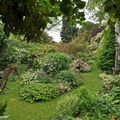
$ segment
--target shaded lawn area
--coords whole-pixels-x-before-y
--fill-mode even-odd
[[[24,102],[19,100],[19,95],[18,97],[20,87],[19,83],[15,82],[9,82],[8,85],[7,85],[10,90],[6,94],[0,95],[0,100],[6,100],[8,102],[8,106],[6,111],[5,114],[10,116],[9,117],[7,120],[50,120],[56,116],[57,116],[56,106],[58,101],[64,97],[65,95],[62,96],[56,99],[46,102],[34,103],[32,104]],[[81,74],[84,80],[84,84],[89,91],[93,94],[95,94],[101,90],[102,88],[102,82],[98,77],[99,72],[100,74],[100,70],[98,70],[96,66],[93,66],[92,71],[92,72],[87,73],[83,73]],[[76,88],[76,89],[69,93],[67,93],[68,95],[71,94],[78,93],[81,87]]]

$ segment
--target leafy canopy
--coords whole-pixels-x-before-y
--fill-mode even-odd
[[[15,34],[20,34],[25,35],[25,37],[29,40],[30,40],[34,37],[38,36],[45,28],[47,24],[47,23],[51,23],[50,17],[54,17],[57,18],[57,16],[64,15],[62,14],[69,16],[70,19],[71,17],[71,20],[75,20],[76,19],[77,21],[84,17],[84,16],[83,12],[80,12],[80,9],[83,9],[86,3],[80,0],[18,0],[0,0],[0,17],[2,21],[4,24],[4,30],[7,35],[11,34],[9,33],[11,32]]]
[[[94,14],[100,15],[98,16],[102,18],[100,19],[104,19],[105,12],[106,13],[107,13],[111,21],[112,20],[113,21],[120,20],[120,11],[119,13],[120,9],[120,1],[118,0],[89,0],[88,4],[88,8],[94,10],[96,8],[99,10],[94,12],[97,12]]]

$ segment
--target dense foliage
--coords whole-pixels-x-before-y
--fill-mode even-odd
[[[17,65],[19,67],[25,66],[29,68],[38,69],[40,68],[43,57],[45,55],[49,52],[56,51],[56,47],[54,43],[53,44],[51,43],[46,44],[32,43],[26,43],[25,41],[21,41],[20,36],[15,36],[11,35],[9,39],[7,39],[7,48],[6,46],[2,52],[2,49],[0,55],[3,57],[0,57],[0,64],[2,69],[5,69],[6,68],[8,64],[12,63],[17,64],[15,63],[19,64],[19,66]],[[47,38],[46,39],[47,41]]]
[[[57,74],[55,78],[58,80],[56,81],[63,82],[70,84],[72,86],[77,86],[81,84],[81,81],[77,74],[76,74],[72,71],[68,70],[65,70],[61,71]]]
[[[112,20],[113,21],[120,20],[120,16],[119,12],[120,8],[120,4],[119,0],[89,0],[88,7],[92,12],[93,10],[93,16],[92,17],[95,15],[98,20],[101,21],[107,18],[107,20]],[[93,9],[95,8],[95,5],[97,9]]]
[[[7,37],[4,32],[3,29],[3,25],[0,21],[0,54],[3,50],[3,48],[4,50],[6,46],[7,48]]]
[[[85,88],[81,88],[79,94],[70,96],[66,96],[65,98],[60,101],[59,101],[57,109],[58,109],[60,115],[63,120],[66,118],[64,117],[68,118],[70,116],[77,119],[77,118],[81,119],[80,118],[91,120],[89,119],[97,119],[102,120],[102,119],[106,120],[110,120],[114,115],[117,118],[119,118],[119,111],[120,109],[119,104],[117,107],[113,100],[111,96],[109,95],[103,95],[95,96],[93,97]]]
[[[104,71],[111,72],[115,66],[115,38],[114,27],[112,27],[108,26],[104,33],[104,37],[102,43],[102,44],[99,49],[98,52],[98,64],[99,68],[103,70]]]
[[[30,85],[26,85],[21,89],[20,93],[20,97],[22,101],[23,100],[27,102],[33,102],[38,101],[36,102],[50,100],[59,96],[59,92],[56,88],[54,84],[28,84]]]
[[[83,9],[85,5],[85,2],[81,1],[71,0],[64,0],[60,1],[56,0],[52,1],[53,0],[31,0],[27,1],[21,0],[22,1],[12,0],[3,0],[5,1],[0,1],[0,13],[2,21],[5,25],[4,26],[4,30],[7,35],[11,34],[9,33],[11,32],[15,34],[19,34],[18,33],[25,35],[28,41],[33,40],[31,39],[40,35],[40,34],[45,28],[47,24],[47,23],[51,23],[50,17],[56,17],[61,15],[62,14],[68,15],[71,20],[81,20],[84,16],[83,12],[80,12],[80,9]],[[77,14],[72,14],[75,13]]]
[[[8,40],[6,35],[5,34],[3,30],[3,26],[0,22],[0,56],[5,56],[4,55],[4,52],[7,47],[7,40]],[[2,69],[2,65],[4,61],[4,59],[2,57],[0,57],[0,65]]]
[[[46,56],[45,56],[43,65],[42,69],[43,67],[43,71],[44,71],[48,74],[52,76],[53,75],[54,75],[58,72],[62,70],[66,70],[69,69],[70,57],[63,53],[55,52],[57,53],[50,53]]]

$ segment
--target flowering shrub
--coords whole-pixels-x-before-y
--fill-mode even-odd
[[[112,75],[104,73],[100,73],[102,74],[99,74],[99,78],[104,81],[106,81],[110,80],[110,81],[114,79],[114,77]]]
[[[115,76],[108,74],[103,73],[99,75],[99,78],[103,80],[103,90],[105,93],[108,92],[106,93],[111,92],[112,88],[115,87],[120,87],[120,75]]]
[[[43,66],[42,67],[43,71],[44,71],[48,74],[52,76],[59,72],[60,71],[69,69],[70,58],[66,55],[62,53],[57,53],[59,52],[55,53],[49,53],[46,57],[45,55]]]
[[[72,90],[72,86],[70,84],[62,82],[56,84],[56,88],[59,92],[61,94],[65,94],[63,93],[70,92]]]
[[[20,83],[23,85],[32,84],[33,83],[37,83],[38,81],[32,78],[34,78],[34,75],[32,71],[28,71],[26,72],[25,73],[20,75]]]
[[[76,59],[78,60],[75,60],[73,64],[75,65],[73,65],[74,67],[75,68],[82,72],[87,72],[91,71],[91,69],[89,65],[87,65],[89,64],[80,59]]]
[[[45,73],[44,71],[40,70],[36,71],[35,72],[33,71],[28,71],[23,74],[20,75],[20,81],[22,84],[23,85],[35,83],[49,83],[53,81],[53,78],[52,78]]]
[[[42,70],[39,70],[34,73],[34,78],[32,79],[36,80],[41,83],[48,83],[52,82],[53,78],[52,78],[46,74],[47,73]]]

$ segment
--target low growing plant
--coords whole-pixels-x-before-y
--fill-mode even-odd
[[[64,82],[68,83],[72,86],[77,86],[81,84],[81,80],[78,76],[77,74],[70,70],[62,70],[64,71],[60,71],[56,76],[56,80],[60,82]]]
[[[54,84],[50,84],[38,83],[40,84],[35,84],[25,85],[22,89],[21,87],[20,94],[20,99],[25,101],[28,102],[32,102],[30,103],[34,102],[37,102],[50,100],[59,96],[60,94],[58,90],[56,88]]]

